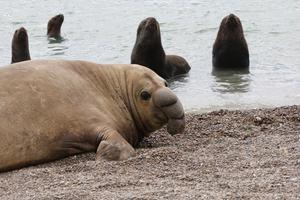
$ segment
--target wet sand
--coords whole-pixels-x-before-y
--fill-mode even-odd
[[[271,109],[263,109],[240,111],[221,110],[202,114],[187,114],[187,127],[183,134],[172,136],[168,135],[165,129],[156,132],[142,142],[137,150],[137,156],[128,160],[119,162],[94,161],[95,154],[91,153],[74,156],[55,162],[34,166],[0,174],[0,199],[300,199],[300,106],[290,106]]]

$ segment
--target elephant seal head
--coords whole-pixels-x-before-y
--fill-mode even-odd
[[[146,68],[142,66],[136,65],[137,70],[132,68],[127,75],[127,79],[131,80],[132,85],[128,87],[131,94],[129,95],[131,98],[133,118],[135,119],[136,125],[139,131],[143,133],[144,136],[148,136],[152,132],[160,128],[167,123],[167,131],[173,135],[179,133],[183,131],[185,127],[185,115],[183,107],[180,101],[176,95],[167,87],[167,82],[151,70]]]

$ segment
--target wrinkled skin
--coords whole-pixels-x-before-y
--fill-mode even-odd
[[[137,32],[137,36],[136,40],[131,56],[131,64],[139,64],[147,67],[151,69],[155,72],[160,76],[166,79],[171,78],[175,76],[188,73],[190,69],[189,65],[185,59],[179,56],[173,55],[166,55],[162,46],[161,40],[160,29],[159,24],[155,18],[150,17],[143,20],[139,25]]]
[[[64,20],[64,15],[60,14],[58,15],[57,15],[52,18],[48,21],[47,30],[47,35],[48,37],[52,37],[58,39],[62,38],[61,37],[61,27]]]
[[[242,25],[238,17],[232,14],[230,14],[223,19],[220,26],[217,37],[213,46],[213,64],[214,70],[236,70],[249,71],[249,55],[247,43],[244,36]]]
[[[75,154],[92,151],[96,152],[96,159],[117,160],[123,160],[135,155],[134,148],[142,138],[166,124],[171,135],[184,131],[185,117],[183,108],[179,100],[166,85],[166,81],[149,69],[138,65],[103,65],[82,61],[48,60],[35,60],[9,65],[0,69],[0,91],[1,95],[0,104],[0,172],[58,159]]]
[[[13,37],[12,42],[12,54],[11,63],[21,62],[24,61],[32,59],[30,57],[29,47],[28,36],[27,32],[25,28],[21,27],[21,28],[16,30]]]

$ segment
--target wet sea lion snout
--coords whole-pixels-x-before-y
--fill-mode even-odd
[[[20,27],[22,28],[16,30],[15,33],[16,35],[17,33],[17,38],[20,40],[26,39],[28,36],[27,37],[27,32],[25,28],[24,27]]]
[[[138,45],[141,46],[145,46],[145,45],[150,47],[155,46],[161,46],[160,30],[158,21],[153,17],[148,17],[141,22],[138,28],[137,35],[138,41]]]
[[[231,15],[228,15],[226,22],[227,26],[231,29],[233,29],[239,26],[240,22],[238,18],[233,14],[229,14]]]
[[[156,31],[160,30],[158,28],[158,24],[157,20],[153,17],[148,17],[150,18],[146,18],[145,21],[146,25],[145,23],[145,28],[151,31]]]
[[[53,17],[48,21],[47,30],[47,36],[50,37],[58,38],[62,36],[60,35],[61,31],[61,27],[64,21],[64,16],[63,14],[59,14]]]

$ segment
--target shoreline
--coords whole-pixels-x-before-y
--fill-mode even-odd
[[[272,105],[258,104],[254,105],[252,104],[248,105],[246,104],[242,104],[237,106],[225,105],[221,105],[208,107],[200,108],[202,109],[196,108],[184,108],[186,114],[203,114],[217,111],[221,110],[234,111],[244,111],[251,110],[270,109],[286,107],[298,106],[294,104],[288,105]]]
[[[34,166],[0,174],[0,196],[6,199],[140,199],[232,199],[240,198],[245,199],[274,199],[279,198],[295,199],[300,198],[300,142],[300,105],[284,106],[284,107],[243,110],[221,110],[204,113],[187,113],[185,133],[172,136],[163,128],[142,141],[135,157],[119,162],[94,161],[94,153],[81,154],[54,162]]]

